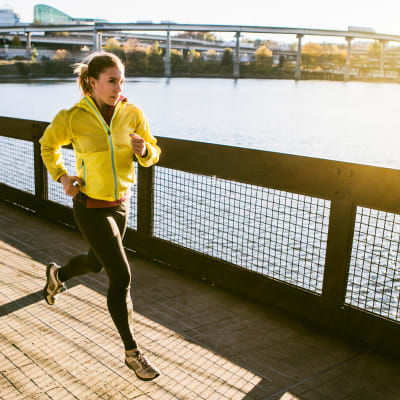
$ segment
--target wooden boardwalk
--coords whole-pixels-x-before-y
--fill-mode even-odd
[[[46,263],[52,260],[62,264],[72,255],[87,249],[79,233],[67,227],[44,220],[21,209],[0,201],[0,399],[8,400],[21,399],[115,399],[162,400],[166,399],[241,400],[370,400],[400,399],[400,361],[352,344],[273,309],[244,300],[204,282],[195,281],[165,266],[129,255],[135,281],[132,289],[137,340],[151,361],[161,369],[162,375],[153,382],[142,382],[124,365],[122,345],[107,310],[106,303],[107,279],[104,273],[92,274],[70,282],[68,291],[61,294],[56,306],[48,306],[42,298]]]

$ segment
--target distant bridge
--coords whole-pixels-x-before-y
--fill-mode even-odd
[[[400,35],[385,34],[367,31],[311,29],[304,28],[270,27],[254,26],[224,25],[184,24],[169,23],[111,23],[98,22],[94,23],[75,23],[59,25],[45,25],[21,24],[0,27],[0,33],[21,32],[27,34],[27,48],[31,47],[32,32],[91,32],[93,35],[93,42],[91,43],[94,49],[99,50],[102,45],[102,35],[107,32],[152,31],[161,31],[166,32],[165,43],[166,50],[165,65],[165,75],[170,77],[171,71],[170,57],[171,41],[171,32],[185,31],[208,32],[232,32],[236,34],[235,52],[233,73],[234,77],[240,77],[240,35],[243,33],[251,33],[289,35],[296,35],[298,42],[296,58],[296,79],[300,79],[301,51],[301,41],[304,36],[319,36],[342,37],[346,39],[347,43],[347,54],[345,68],[345,80],[349,78],[349,74],[351,51],[351,41],[356,38],[363,39],[376,40],[380,42],[381,46],[381,56],[380,63],[381,71],[383,71],[385,48],[387,43],[391,41],[400,42]]]
[[[32,34],[29,39],[26,34],[19,35],[20,41],[25,43],[30,39],[31,45],[49,45],[84,46],[93,46],[93,36],[84,32],[83,33],[69,32],[70,36],[52,36],[37,34]],[[172,47],[179,50],[186,49],[193,49],[201,51],[206,51],[211,49],[220,50],[233,46],[231,42],[221,41],[212,41],[200,40],[189,38],[185,38],[171,37]],[[152,43],[156,41],[160,42],[160,47],[165,47],[166,36],[124,32],[114,32],[110,31],[102,34],[102,44],[109,38],[115,38],[122,42],[132,39],[136,39],[142,43]],[[240,43],[240,50],[249,53],[253,53],[257,50],[252,43]],[[14,38],[15,34],[8,33],[6,34],[0,34],[0,38],[6,39],[10,41]]]

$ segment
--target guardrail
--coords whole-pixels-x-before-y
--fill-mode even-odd
[[[132,201],[132,213],[124,245],[140,254],[152,258],[264,304],[272,304],[358,341],[399,354],[397,342],[400,332],[400,262],[398,253],[400,240],[400,184],[400,171],[376,167],[160,137],[158,141],[163,153],[158,165],[151,168],[137,167],[138,180]],[[38,140],[48,123],[0,117],[0,198],[23,206],[51,219],[74,225],[71,209],[71,199],[64,194],[61,185],[50,180],[41,160]],[[64,158],[70,172],[75,169],[72,149],[63,149]]]

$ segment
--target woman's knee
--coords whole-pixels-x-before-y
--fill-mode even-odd
[[[118,273],[114,273],[110,275],[110,284],[109,289],[112,290],[121,290],[125,291],[130,288],[131,282],[131,274],[129,269],[127,269],[122,272]]]

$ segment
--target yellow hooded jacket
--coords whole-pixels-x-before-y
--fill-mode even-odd
[[[161,150],[156,144],[156,139],[150,134],[147,121],[142,111],[124,99],[117,104],[110,125],[106,123],[93,100],[88,95],[70,109],[60,111],[45,131],[40,141],[42,159],[52,178],[57,181],[63,175],[68,173],[64,165],[61,147],[72,143],[75,154],[77,176],[83,180],[80,191],[93,198],[109,201],[119,200],[130,188],[135,180],[132,149],[129,134],[135,133],[144,138],[147,151],[146,157],[137,157],[139,163],[144,167],[148,167],[158,162]]]

